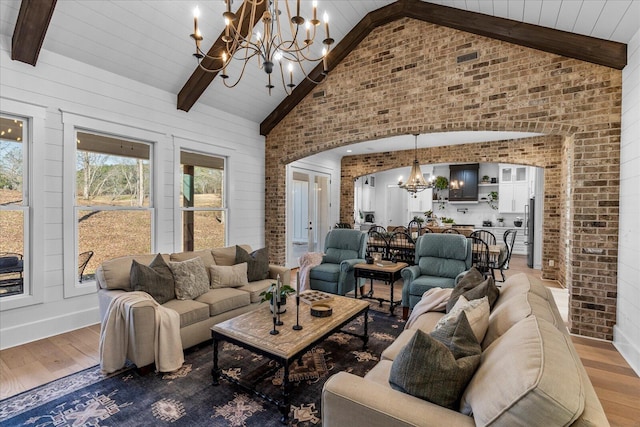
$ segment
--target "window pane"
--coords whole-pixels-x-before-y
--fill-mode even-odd
[[[151,211],[145,210],[126,211],[120,210],[99,211],[89,210],[78,210],[78,253],[93,251],[93,255],[84,271],[84,280],[91,277],[102,262],[120,256],[136,254],[145,254],[151,252]]]
[[[20,205],[23,204],[23,184],[24,180],[23,153],[23,141],[24,121],[17,119],[5,117],[0,117],[0,205],[16,204]]]
[[[183,229],[183,250],[196,250],[226,246],[225,241],[225,216],[223,211],[183,211],[182,215]]]
[[[200,207],[223,208],[224,204],[223,190],[224,188],[224,159],[216,157],[185,152],[181,152],[181,163],[182,181],[180,203],[180,207]]]
[[[0,244],[0,297],[14,295],[23,293],[24,259],[23,260],[24,250],[23,242],[24,240],[24,215],[23,211],[13,210],[0,210]]]
[[[134,207],[149,207],[150,171],[150,146],[147,144],[93,134],[77,132],[76,192],[76,204],[80,206],[111,206]]]

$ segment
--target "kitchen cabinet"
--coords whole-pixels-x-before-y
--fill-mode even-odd
[[[450,166],[449,193],[449,202],[474,202],[478,200],[478,174],[479,164],[452,165]]]
[[[361,202],[360,206],[362,211],[373,212],[376,210],[376,202],[375,181],[375,177],[367,177],[364,179],[359,179],[362,183],[361,192]]]
[[[423,216],[425,211],[432,210],[433,200],[433,190],[430,188],[415,194],[416,198],[412,193],[408,193],[408,203],[409,219],[413,218],[413,216],[418,215]]]
[[[528,203],[529,197],[529,190],[528,167],[520,165],[500,164],[499,169],[499,191],[498,209],[500,213],[524,213],[525,207]]]

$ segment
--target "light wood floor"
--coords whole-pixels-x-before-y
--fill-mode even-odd
[[[100,329],[99,324],[16,347],[0,351],[0,400],[70,374],[95,365],[99,363],[98,348]],[[573,341],[612,426],[640,426],[640,379],[617,351],[612,343],[574,336]],[[513,256],[508,276],[521,271],[540,276],[539,271],[527,269],[525,257]],[[388,287],[376,284],[374,288],[376,294],[388,298]],[[401,286],[395,286],[394,299],[401,300]],[[545,281],[546,286],[559,287],[558,283],[553,281]]]

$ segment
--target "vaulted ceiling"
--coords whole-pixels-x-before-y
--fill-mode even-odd
[[[193,28],[192,10],[197,3],[201,11],[201,30],[205,38],[202,48],[207,49],[220,34],[223,28],[222,15],[225,6],[223,0],[183,1],[132,0],[125,1],[109,0],[83,1],[79,0],[45,0],[46,5],[55,6],[42,45],[44,49],[178,95],[196,67],[193,43],[189,36]],[[627,43],[639,28],[640,2],[631,0],[433,0],[424,3],[448,6],[461,10],[496,17],[621,43]],[[287,97],[276,87],[270,97],[265,87],[266,80],[263,72],[254,67],[249,67],[240,84],[232,90],[225,87],[215,78],[195,103],[193,108],[205,104],[260,123]],[[319,0],[319,10],[327,11],[330,17],[332,37],[339,43],[368,13],[392,4],[394,0]],[[33,28],[16,26],[22,2],[18,0],[1,0],[0,5],[0,35],[14,38],[20,31],[21,37],[39,38],[38,34],[32,32]],[[40,10],[41,19],[47,13]],[[240,2],[236,0],[234,7],[239,7]],[[24,0],[27,4],[36,2]]]

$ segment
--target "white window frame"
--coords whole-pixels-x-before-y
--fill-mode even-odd
[[[158,208],[155,204],[161,183],[159,178],[162,174],[156,172],[161,161],[159,154],[158,143],[165,139],[165,134],[149,130],[65,111],[62,111],[64,146],[63,203],[63,210],[64,216],[63,225],[64,247],[63,251],[64,279],[64,298],[70,298],[95,293],[96,289],[96,280],[86,280],[79,284],[77,277],[77,262],[78,258],[77,233],[76,181],[76,168],[77,150],[76,135],[77,131],[101,134],[108,136],[138,141],[150,144],[150,184],[149,191],[150,203],[149,207],[140,208],[151,212],[151,253],[156,252],[158,213]],[[113,209],[104,206],[104,210]]]
[[[174,244],[174,252],[181,252],[183,246],[182,223],[182,213],[185,209],[194,211],[203,210],[209,211],[213,210],[223,212],[225,220],[225,244],[229,245],[230,216],[229,197],[230,156],[235,150],[217,145],[205,143],[191,139],[174,135],[174,152],[175,178],[174,182],[175,192],[174,203],[176,215],[174,217],[174,228],[176,237]],[[223,196],[223,208],[185,208],[180,205],[181,189],[182,183],[181,178],[182,174],[180,168],[181,163],[180,156],[182,151],[205,155],[224,159]]]
[[[25,265],[23,274],[24,282],[24,293],[17,295],[0,298],[0,311],[3,311],[43,303],[44,299],[44,229],[44,173],[33,173],[45,169],[44,145],[46,128],[46,107],[44,106],[7,98],[0,97],[0,112],[5,115],[24,119],[27,123],[27,134],[23,141],[26,145],[27,155],[22,166],[26,169],[24,176],[27,182],[23,193],[28,203],[24,206],[24,253]],[[34,243],[35,238],[42,239]]]

